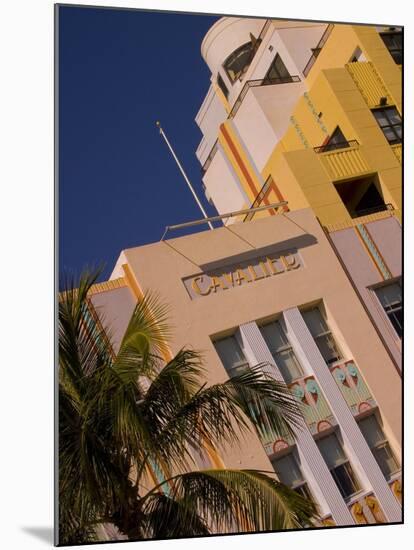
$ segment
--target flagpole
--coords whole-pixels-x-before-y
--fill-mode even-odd
[[[161,126],[159,121],[157,121],[156,124],[159,129],[160,135],[162,136],[166,143],[178,167],[192,194],[204,217],[204,218],[208,218],[207,214],[204,209],[193,188],[190,181],[187,176],[171,145],[168,139]],[[210,221],[208,221],[209,228],[213,231],[214,227]]]

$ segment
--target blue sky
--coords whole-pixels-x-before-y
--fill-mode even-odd
[[[193,120],[209,87],[209,71],[200,54],[201,41],[209,28],[218,18],[209,16],[110,9],[59,7],[59,272],[79,273],[84,267],[106,263],[100,280],[107,279],[119,254],[122,249],[158,241],[163,234],[165,226],[200,218],[200,213],[155,125],[159,119],[210,215],[217,213],[205,200],[201,187],[201,168],[194,154],[202,134]]]

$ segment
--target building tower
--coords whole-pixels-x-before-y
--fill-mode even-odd
[[[245,215],[225,219],[225,226],[122,251],[109,280],[92,288],[90,304],[110,321],[115,347],[119,343],[135,304],[145,289],[153,289],[170,304],[175,332],[170,346],[172,355],[187,344],[204,352],[207,384],[220,382],[249,365],[263,364],[267,374],[286,383],[303,408],[303,424],[294,438],[275,440],[250,434],[242,448],[229,448],[211,458],[211,466],[269,470],[272,466],[281,481],[318,502],[322,525],[347,525],[401,521],[401,297],[399,280],[401,276],[401,29],[224,17],[211,27],[202,44],[202,54],[212,73],[211,84],[196,119],[204,135],[196,153],[203,167],[205,194],[221,214],[246,208]],[[254,206],[288,201],[278,210],[248,211]]]

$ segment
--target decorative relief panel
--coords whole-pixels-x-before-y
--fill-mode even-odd
[[[337,365],[331,368],[331,372],[339,387],[345,399],[353,414],[356,415],[364,411],[377,406],[369,390],[358,369],[353,361],[349,361],[346,363],[341,365]]]
[[[306,423],[312,434],[314,434],[329,428],[336,423],[335,419],[325,398],[315,378],[312,376],[306,378],[300,379],[289,385],[289,388],[300,404]]]

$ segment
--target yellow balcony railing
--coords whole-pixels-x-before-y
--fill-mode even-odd
[[[346,64],[345,66],[365,100],[369,108],[373,108],[381,105],[381,98],[386,98],[387,100],[386,104],[390,105],[395,104],[391,96],[381,78],[377,72],[372,62],[355,62]]]
[[[363,175],[370,172],[370,168],[367,162],[361,153],[358,146],[341,149],[337,149],[332,151],[319,153],[319,155],[321,161],[332,180],[337,180],[351,178],[359,175]]]

